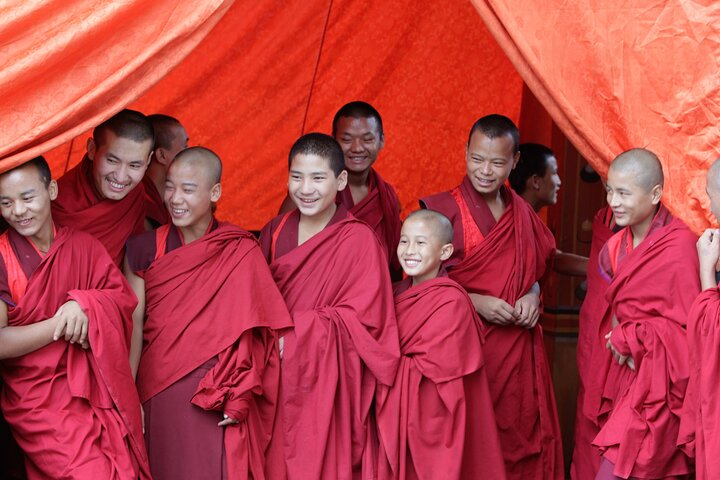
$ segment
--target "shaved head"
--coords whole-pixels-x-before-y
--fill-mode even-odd
[[[431,225],[431,234],[436,236],[441,242],[441,244],[445,244],[452,243],[454,234],[451,221],[443,214],[433,210],[427,209],[421,209],[413,212],[406,218],[405,222],[413,221],[414,220],[423,221]]]
[[[661,164],[657,156],[651,151],[641,148],[636,148],[624,152],[614,159],[609,169],[619,172],[632,174],[637,185],[642,187],[648,192],[658,185],[663,186],[664,182],[664,177]]]
[[[171,163],[170,168],[174,165],[190,165],[198,168],[205,173],[206,177],[210,182],[211,186],[215,184],[220,183],[222,171],[222,162],[218,155],[209,149],[204,147],[190,147],[180,152]]]
[[[716,159],[713,163],[708,171],[707,176],[707,184],[708,188],[712,188],[720,191],[720,159]]]

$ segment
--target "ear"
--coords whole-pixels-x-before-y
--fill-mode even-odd
[[[210,196],[212,202],[216,202],[220,199],[222,191],[221,185],[220,183],[216,183],[211,189]]]
[[[92,161],[94,160],[95,155],[97,147],[92,137],[89,137],[87,141],[86,146],[88,159]]]
[[[512,168],[513,170],[516,166],[520,158],[520,151],[518,151],[514,154],[513,159],[513,164]]]
[[[154,154],[155,161],[159,164],[167,167],[168,163],[169,163],[169,159],[167,155],[167,151],[163,148],[159,148],[155,149]]]
[[[540,178],[536,175],[532,175],[528,180],[528,184],[526,184],[526,189],[539,190],[541,185]]]
[[[447,243],[441,247],[441,251],[440,258],[443,262],[449,259],[452,255],[454,251],[454,247],[452,243]]]
[[[337,177],[337,187],[338,185],[337,191],[341,191],[345,189],[347,185],[347,179],[348,175],[347,170],[343,170]]]
[[[661,185],[656,185],[651,191],[651,195],[652,203],[653,205],[657,205],[660,201],[662,196],[663,190],[663,186]]]
[[[383,133],[380,137],[379,146],[378,150],[382,150],[383,149],[385,145],[385,140],[384,135]]]
[[[51,201],[55,200],[57,198],[58,192],[58,185],[56,181],[57,180],[52,179],[49,184],[48,187],[49,196]]]

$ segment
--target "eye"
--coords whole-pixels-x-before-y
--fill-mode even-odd
[[[499,167],[505,166],[504,165],[505,163],[501,161],[497,161],[493,162],[493,165]]]
[[[9,207],[11,206],[11,202],[7,201],[2,201],[0,204],[3,207]]]
[[[407,244],[407,240],[401,239],[399,242],[400,245],[404,245]]]

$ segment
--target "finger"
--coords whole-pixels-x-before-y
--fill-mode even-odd
[[[90,344],[86,341],[81,343],[81,347],[86,350],[88,350],[90,348]]]
[[[66,324],[64,317],[60,317],[56,326],[56,328],[53,335],[53,340],[55,341],[59,339],[63,334],[64,328],[65,330]]]
[[[634,371],[635,369],[635,365],[634,361],[632,357],[628,357],[626,364],[630,369]]]
[[[80,336],[79,343],[84,344],[88,343],[87,342],[88,327],[88,323],[87,321],[83,321],[82,323],[81,321],[81,332]]]
[[[82,335],[83,321],[78,319],[75,323],[74,328],[73,337],[72,335],[71,343],[79,343]]]
[[[75,325],[75,317],[71,317],[67,319],[67,324],[65,332],[65,340],[69,342],[71,340],[74,333]]]

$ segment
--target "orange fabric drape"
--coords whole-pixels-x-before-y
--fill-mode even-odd
[[[570,140],[600,173],[605,175],[610,161],[619,153],[633,147],[647,147],[662,159],[666,179],[664,199],[671,210],[697,232],[709,225],[704,173],[720,151],[718,123],[720,116],[720,2],[680,0],[672,1],[640,0],[629,2],[511,0],[471,0],[485,23],[527,84]]]

